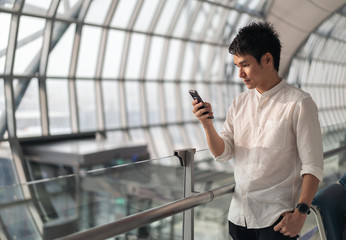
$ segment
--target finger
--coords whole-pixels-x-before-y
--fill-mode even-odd
[[[278,231],[281,230],[282,226],[281,222],[278,223],[278,224],[274,226],[274,231]]]
[[[197,103],[192,106],[194,106],[193,109],[193,113],[197,113],[201,108],[203,105],[203,103]]]

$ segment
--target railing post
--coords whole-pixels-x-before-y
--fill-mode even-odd
[[[184,149],[176,150],[174,151],[174,155],[178,157],[182,166],[184,167],[184,198],[192,196],[195,192],[194,191],[194,155],[197,149],[193,148],[186,148],[188,149]],[[192,207],[191,209],[184,211],[183,216],[183,240],[193,240],[194,238],[194,211]]]

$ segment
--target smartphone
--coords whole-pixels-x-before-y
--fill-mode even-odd
[[[200,102],[204,102],[196,90],[189,90],[189,92],[193,99],[198,101],[198,103]],[[210,116],[212,117],[208,117],[208,119],[214,119],[214,116]],[[205,108],[204,104],[200,109]],[[203,114],[207,114],[210,112],[208,111]]]

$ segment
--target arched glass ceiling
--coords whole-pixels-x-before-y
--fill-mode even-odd
[[[331,16],[318,27],[310,36],[293,58],[288,77],[289,82],[296,84],[311,94],[317,104],[319,111],[319,117],[324,134],[340,131],[346,129],[346,86],[345,82],[346,70],[346,5]],[[342,135],[342,140],[346,137]]]
[[[0,2],[0,72],[0,101],[1,119],[0,134],[3,139],[62,135],[75,135],[91,132],[100,132],[120,141],[137,140],[148,142],[152,153],[152,157],[172,154],[172,149],[189,146],[205,146],[204,138],[200,127],[191,113],[191,99],[187,92],[191,88],[196,88],[206,100],[214,102],[214,110],[217,124],[221,125],[224,119],[226,110],[235,94],[241,91],[242,86],[236,78],[232,60],[229,56],[227,48],[235,30],[251,21],[263,19],[272,1],[258,0],[217,1],[173,0],[73,0],[67,1],[9,0]]]

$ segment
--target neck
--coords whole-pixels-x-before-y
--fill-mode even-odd
[[[275,76],[269,77],[267,78],[268,80],[265,85],[266,86],[262,86],[258,88],[256,88],[258,92],[262,94],[263,93],[266,91],[270,90],[271,89],[277,85],[278,84],[279,84],[282,79],[282,78],[279,77],[277,73]]]

